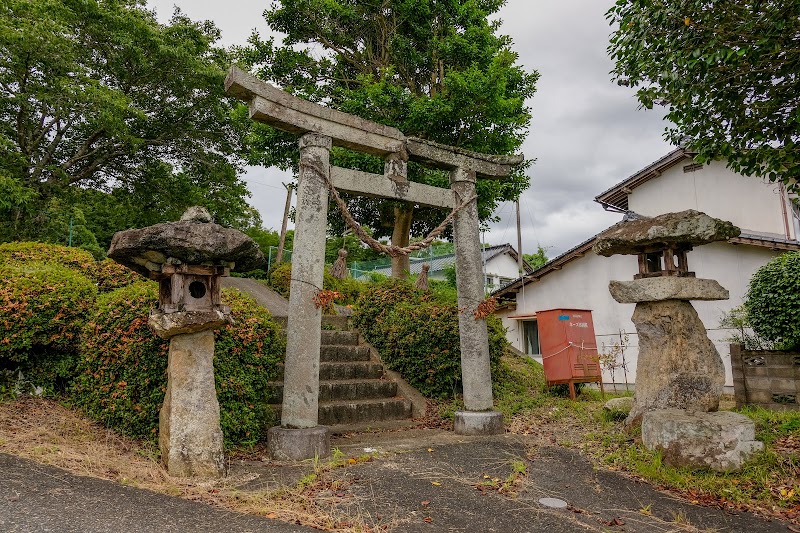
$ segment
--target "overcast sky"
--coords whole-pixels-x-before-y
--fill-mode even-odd
[[[522,149],[526,157],[538,160],[529,170],[531,186],[521,197],[521,218],[524,253],[532,253],[540,243],[552,258],[619,220],[619,214],[605,212],[593,199],[596,195],[669,152],[671,148],[662,138],[664,124],[661,111],[640,111],[632,90],[612,83],[609,74],[612,64],[606,53],[610,29],[604,15],[614,0],[563,0],[557,1],[509,0],[499,14],[503,22],[501,32],[511,36],[524,69],[537,69],[541,75],[536,93],[528,103],[533,115],[531,129]],[[222,45],[242,44],[254,28],[263,35],[269,32],[261,14],[268,4],[267,0],[148,0],[149,6],[156,10],[161,20],[166,22],[176,4],[191,19],[213,20],[222,31]],[[249,201],[261,212],[265,226],[280,229],[286,190],[280,185],[291,177],[275,169],[252,168],[244,178],[253,194]],[[492,244],[512,243],[516,248],[515,212],[513,203],[500,204],[496,214],[502,218],[485,235],[485,241]]]

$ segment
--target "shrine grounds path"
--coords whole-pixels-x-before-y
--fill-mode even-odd
[[[346,457],[362,458],[326,472],[331,492],[308,497],[324,497],[341,511],[359,518],[374,531],[419,532],[601,532],[798,532],[788,523],[744,513],[733,514],[724,510],[693,505],[616,472],[597,470],[575,450],[552,446],[535,446],[524,436],[508,434],[496,437],[461,437],[442,430],[408,430],[337,437],[333,444]],[[234,513],[199,503],[128,487],[112,482],[80,476],[0,453],[0,532],[145,532],[166,531],[223,533],[313,531],[313,529],[268,519]],[[231,474],[252,473],[251,489],[289,485],[314,468],[313,464],[285,465],[249,459],[231,464]],[[540,504],[540,498],[557,498],[567,503],[565,508],[553,508]]]

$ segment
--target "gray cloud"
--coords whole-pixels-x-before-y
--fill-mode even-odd
[[[535,97],[529,102],[533,115],[531,131],[522,148],[526,156],[538,160],[530,169],[531,187],[521,197],[523,252],[532,252],[538,243],[548,248],[551,257],[570,248],[618,220],[620,215],[606,212],[593,201],[594,196],[672,150],[660,137],[664,127],[661,111],[640,111],[632,90],[611,82],[609,72],[614,65],[605,53],[611,29],[603,16],[614,0],[561,0],[557,2],[534,2],[530,0],[509,0],[498,16],[504,21],[500,32],[510,35],[524,68],[538,70],[542,75]],[[242,44],[254,28],[262,34],[269,33],[261,15],[267,3],[262,0],[241,0],[222,3],[210,0],[149,0],[148,5],[156,10],[162,20],[167,20],[175,3],[191,18],[213,20],[221,30],[223,45]],[[251,203],[261,212],[266,226],[276,228],[280,226],[285,194],[280,182],[289,177],[275,169],[249,169],[244,179],[250,183]],[[501,205],[498,209],[502,221],[490,225],[485,239],[491,243],[510,242],[516,246],[514,205]]]

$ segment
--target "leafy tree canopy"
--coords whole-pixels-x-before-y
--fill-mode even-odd
[[[505,154],[519,150],[531,118],[525,99],[533,96],[538,73],[523,70],[507,36],[496,34],[501,22],[488,20],[504,4],[504,0],[280,0],[267,9],[264,16],[271,29],[285,34],[281,43],[253,34],[248,47],[240,50],[240,59],[260,76],[301,97],[400,129],[407,134],[488,153]],[[446,214],[436,210],[418,210],[411,226],[411,209],[361,198],[349,204],[357,218],[374,229],[376,237],[392,235],[393,244],[406,245],[410,230],[417,235],[425,233],[441,221]],[[296,138],[259,125],[254,131],[251,163],[297,168]],[[505,183],[483,179],[479,185],[479,215],[484,219],[489,217],[499,201],[516,198],[529,184],[523,168]],[[384,172],[382,160],[336,148],[333,155],[334,164],[380,173]],[[410,164],[409,179],[449,188],[447,175]],[[335,232],[342,230],[331,217]]]
[[[616,63],[612,75],[619,83],[636,87],[639,101],[647,109],[658,103],[668,107],[667,118],[674,124],[665,131],[666,139],[697,151],[700,162],[725,158],[733,170],[749,175],[763,175],[774,181],[780,180],[797,191],[800,172],[800,110],[797,105],[800,98],[800,3],[792,0],[682,0],[669,2],[661,0],[618,0],[606,15],[618,29],[612,34],[609,51]]]
[[[536,269],[546,264],[549,260],[547,253],[547,248],[537,244],[537,249],[536,253],[532,254],[523,254],[523,258],[532,268]]]
[[[259,218],[246,204],[247,188],[237,176],[238,153],[243,138],[231,119],[233,103],[224,96],[223,81],[229,59],[225,50],[214,46],[220,32],[209,22],[194,22],[177,11],[167,26],[159,24],[141,0],[6,0],[0,4],[0,190],[11,194],[0,202],[0,238],[42,238],[39,228],[78,205],[91,229],[104,244],[115,230],[176,218],[186,206],[196,203],[208,206],[220,223],[249,226]]]

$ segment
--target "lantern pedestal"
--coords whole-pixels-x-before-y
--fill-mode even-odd
[[[216,394],[213,367],[214,345],[214,334],[212,330],[205,330],[197,333],[176,335],[170,339],[167,392],[160,412],[159,435],[159,445],[164,462],[171,476],[186,477],[222,477],[225,473],[225,467],[219,405]]]

